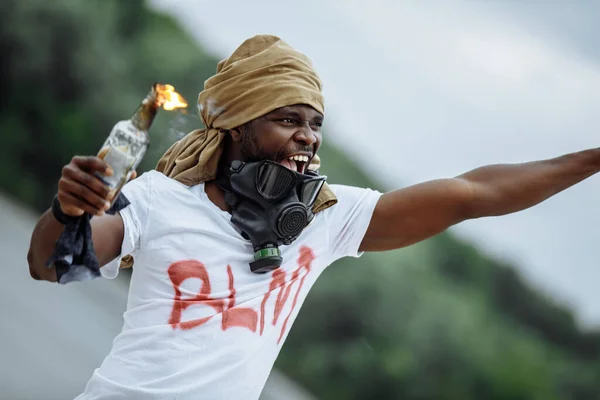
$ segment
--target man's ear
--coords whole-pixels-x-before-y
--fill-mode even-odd
[[[241,142],[242,140],[242,134],[243,136],[242,130],[238,127],[230,130],[229,129],[229,133],[231,137],[233,142]]]

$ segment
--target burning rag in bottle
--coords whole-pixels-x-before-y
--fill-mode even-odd
[[[150,141],[148,132],[159,107],[169,110],[187,107],[187,102],[176,92],[172,86],[155,83],[146,97],[130,119],[117,122],[101,149],[98,156],[108,163],[114,172],[111,177],[97,176],[112,190],[119,193],[111,208],[106,213],[113,214],[127,206],[130,201],[119,191],[127,181],[131,171],[135,170],[143,158]],[[100,266],[96,256],[92,240],[91,215],[85,213],[80,217],[70,219],[64,229],[55,246],[54,252],[46,264],[48,267],[55,266],[58,283],[63,284],[74,281],[81,281],[93,279],[100,276]]]

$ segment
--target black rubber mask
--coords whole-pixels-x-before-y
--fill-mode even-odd
[[[279,246],[291,244],[314,218],[312,208],[327,177],[310,170],[305,174],[296,172],[272,161],[264,161],[248,163],[233,161],[228,172],[218,179],[219,186],[225,191],[225,201],[232,210],[231,222],[242,231],[242,235],[252,243],[255,252],[254,261],[250,263],[251,272],[264,273],[278,268],[283,263]]]

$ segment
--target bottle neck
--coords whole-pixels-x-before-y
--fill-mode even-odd
[[[130,119],[136,128],[142,131],[147,132],[152,124],[155,117],[157,113],[158,107],[154,90],[152,90],[140,105]]]

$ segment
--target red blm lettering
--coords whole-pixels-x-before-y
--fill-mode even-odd
[[[229,293],[228,298],[211,298],[212,292],[210,280],[206,267],[198,260],[186,260],[175,262],[168,267],[168,274],[173,286],[174,292],[173,306],[169,320],[169,324],[175,329],[188,330],[202,325],[218,314],[222,315],[221,327],[223,331],[235,327],[243,327],[255,333],[260,325],[258,334],[262,336],[265,326],[266,305],[272,292],[279,290],[276,298],[271,325],[276,326],[284,308],[294,289],[294,283],[299,282],[293,296],[292,305],[283,322],[278,342],[283,338],[289,319],[296,306],[299,295],[305,280],[311,269],[311,264],[315,257],[311,249],[305,246],[300,249],[300,253],[297,260],[298,268],[292,272],[290,279],[286,281],[286,272],[281,269],[273,270],[267,291],[263,297],[259,311],[253,308],[236,306],[236,291],[234,283],[234,276],[230,265],[227,266]],[[182,314],[189,307],[198,304],[209,306],[214,309],[215,313],[206,317],[182,322]],[[182,299],[181,286],[185,279],[196,278],[201,281],[200,289],[195,297]]]

